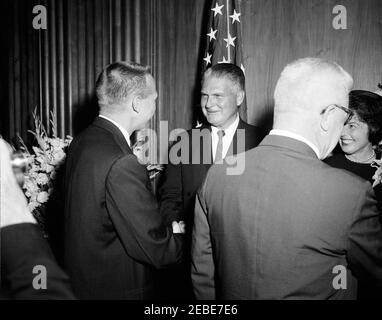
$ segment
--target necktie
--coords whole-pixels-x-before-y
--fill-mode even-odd
[[[218,142],[215,155],[215,163],[222,163],[223,155],[223,138],[225,134],[224,130],[220,130],[217,132],[218,138]]]

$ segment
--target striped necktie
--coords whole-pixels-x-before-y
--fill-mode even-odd
[[[222,163],[223,155],[223,138],[225,134],[224,130],[220,130],[218,131],[217,132],[218,138],[218,142],[215,155],[215,163]]]

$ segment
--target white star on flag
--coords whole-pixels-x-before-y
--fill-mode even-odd
[[[210,0],[208,10],[208,23],[203,31],[204,39],[205,42],[203,52],[201,53],[201,71],[205,72],[207,68],[219,64],[223,64],[230,63],[235,65],[244,72],[243,47],[243,40],[241,28],[247,17],[243,13],[241,7],[241,3],[246,1],[240,0]],[[246,120],[247,114],[246,100],[244,100],[239,111],[242,118]]]
[[[228,34],[228,38],[224,38],[224,42],[225,40],[227,44],[226,47],[229,47],[229,45],[232,45],[234,48],[235,46],[234,42],[236,38],[237,37],[233,37],[233,39],[230,34]]]
[[[218,61],[219,65],[221,63],[230,63],[230,61],[228,60],[226,60],[225,56],[223,56],[223,60],[222,61]]]
[[[232,18],[232,23],[233,25],[235,21],[238,21],[240,24],[240,20],[239,18],[241,14],[242,13],[237,13],[235,9],[233,15],[230,15],[230,18]]]
[[[216,16],[218,14],[223,15],[222,12],[222,7],[223,9],[224,5],[219,6],[217,2],[215,8],[210,9],[213,11],[214,11],[214,16]]]
[[[206,34],[209,36],[211,42],[212,39],[214,39],[216,40],[216,36],[215,36],[218,30],[213,30],[213,29],[212,27],[210,33]]]
[[[202,59],[206,62],[206,65],[211,64],[211,61],[212,55],[210,55],[207,51],[207,54],[205,58]]]

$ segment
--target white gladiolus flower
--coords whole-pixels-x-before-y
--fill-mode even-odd
[[[36,178],[36,182],[41,185],[44,185],[48,183],[49,181],[49,180],[47,175],[43,173],[39,173]]]
[[[45,164],[46,164],[47,161],[46,161],[45,157],[41,156],[37,156],[35,159],[40,165],[41,166]]]
[[[55,149],[63,149],[66,145],[64,140],[62,139],[56,138],[52,138],[51,140],[50,138],[50,143],[53,147]]]
[[[48,192],[44,191],[42,192],[40,192],[37,196],[37,201],[40,203],[44,203],[48,201],[49,196]]]
[[[56,175],[56,171],[52,171],[50,175],[50,179],[53,180],[55,179],[57,174]]]
[[[33,202],[37,202],[38,191],[33,193],[32,194],[30,198],[30,201]]]
[[[29,202],[28,204],[28,208],[30,212],[33,212],[36,208],[40,206],[41,205],[37,202]]]
[[[30,180],[32,179],[26,178],[24,184],[24,188],[26,189],[32,194],[38,191],[39,189],[36,183],[35,182],[35,181]]]
[[[54,192],[52,182],[56,177],[56,171],[65,159],[66,155],[64,149],[69,146],[69,145],[73,139],[71,136],[67,136],[63,139],[54,136],[50,138],[35,110],[33,114],[35,129],[32,133],[37,141],[38,144],[32,147],[33,155],[29,152],[27,147],[20,137],[20,140],[24,155],[28,161],[28,168],[24,176],[24,182],[23,189],[25,194],[28,199],[28,207],[31,212],[49,200],[49,196]],[[53,117],[51,121],[54,127],[55,124]]]
[[[52,164],[55,165],[57,165],[61,163],[65,158],[66,154],[61,150],[59,150],[53,153],[53,160]]]

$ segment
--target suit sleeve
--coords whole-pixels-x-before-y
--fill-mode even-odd
[[[55,260],[48,243],[43,237],[41,230],[37,225],[30,223],[22,223],[5,227],[0,230],[1,234],[1,256],[2,290],[13,299],[75,299],[74,295],[71,288],[69,278],[58,265]],[[34,282],[42,286],[40,289],[35,289]],[[42,285],[46,274],[46,287],[45,289]],[[41,267],[35,268],[37,266],[45,267],[46,272],[45,274]]]
[[[192,247],[191,252],[192,260],[191,273],[193,286],[196,299],[201,300],[209,300],[216,299],[214,273],[215,273],[210,234],[210,229],[208,220],[206,207],[203,196],[203,192],[206,181],[203,185],[201,190],[197,193],[195,207],[195,217],[192,238]]]
[[[172,264],[180,262],[183,238],[182,234],[173,234],[171,226],[165,226],[161,217],[157,203],[152,193],[150,181],[145,167],[139,163],[134,155],[129,154],[115,162],[108,175],[106,183],[106,202],[107,210],[126,251],[131,257],[143,263],[149,264],[159,268]]]
[[[366,280],[375,279],[380,283],[382,282],[382,231],[379,215],[373,195],[374,194],[368,182],[367,187],[361,192],[356,210],[356,215],[350,228],[349,237],[349,245],[348,254],[349,264],[353,269],[358,277],[362,277]]]
[[[161,183],[158,191],[158,195],[160,206],[160,211],[165,221],[166,225],[171,225],[172,221],[177,221],[186,219],[182,217],[183,207],[183,196],[182,175],[181,164],[172,164],[170,160],[166,167],[161,178]]]

